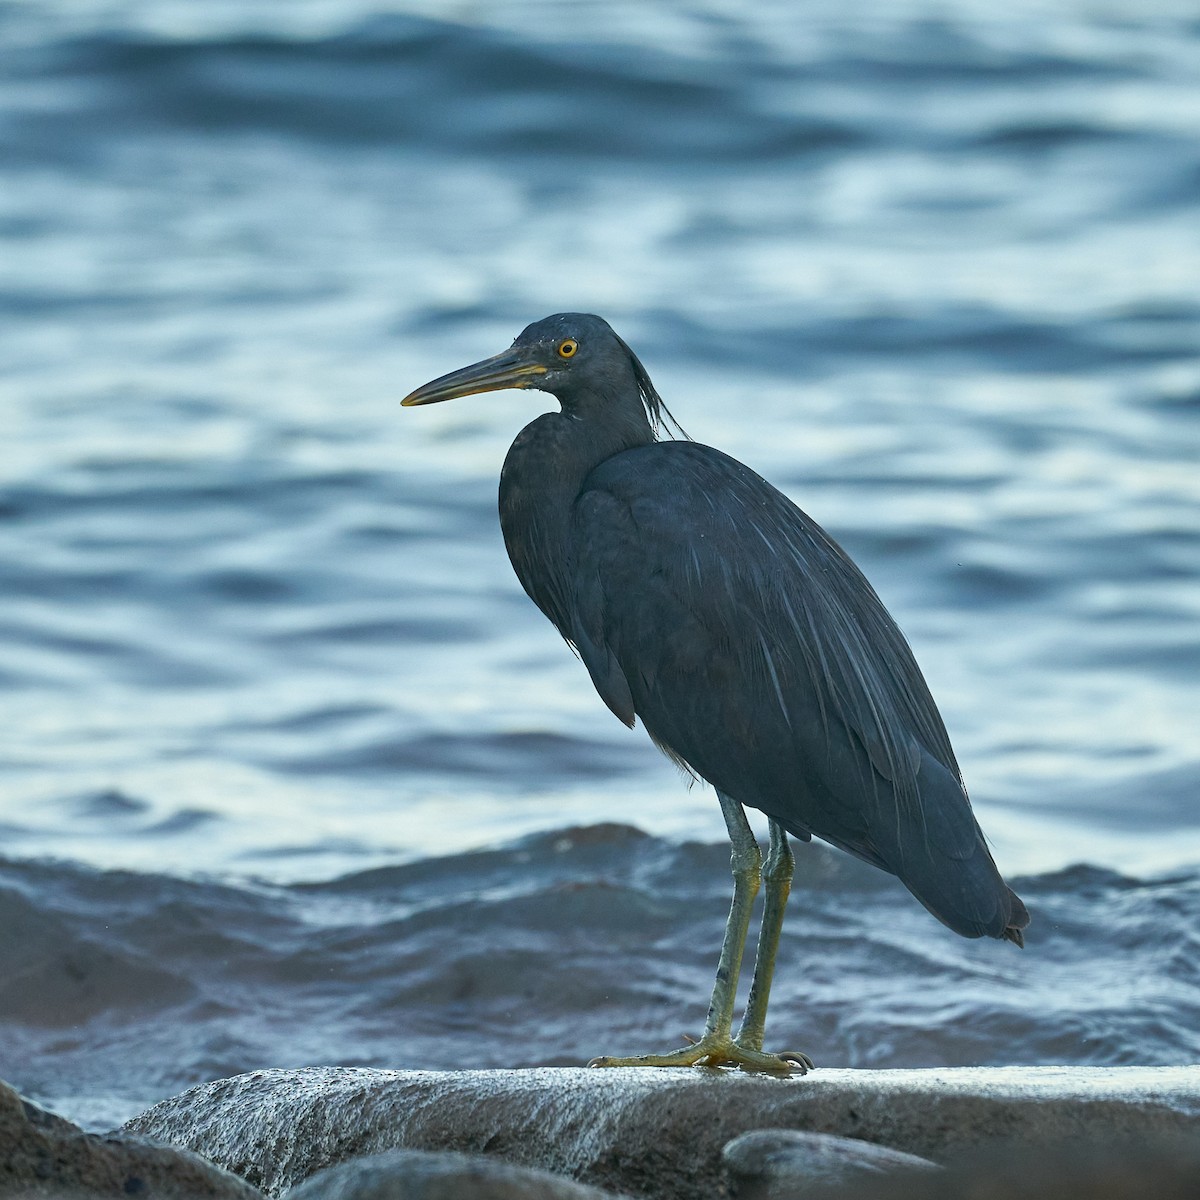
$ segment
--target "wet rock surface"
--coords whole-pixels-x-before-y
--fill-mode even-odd
[[[471,1200],[621,1200],[615,1193],[593,1188],[547,1172],[516,1166],[491,1157],[445,1152],[402,1150],[357,1158],[321,1171],[287,1194],[287,1200]]]
[[[0,1082],[0,1197],[16,1199],[43,1196],[63,1200],[102,1200],[140,1196],[147,1200],[181,1198],[192,1200],[261,1200],[261,1193],[232,1174],[217,1168],[191,1153],[129,1137],[93,1135],[24,1099],[8,1086]]]
[[[931,1161],[867,1141],[830,1134],[772,1128],[743,1134],[725,1146],[722,1156],[733,1200],[795,1200],[824,1195],[833,1187],[913,1173],[922,1178],[941,1169]]]
[[[151,1108],[122,1127],[123,1133],[150,1137],[195,1150],[276,1197],[324,1168],[358,1156],[405,1148],[483,1153],[617,1192],[669,1200],[723,1195],[727,1187],[722,1151],[731,1140],[751,1131],[778,1128],[840,1135],[941,1162],[1001,1139],[1018,1140],[1025,1148],[1050,1147],[1065,1140],[1194,1135],[1200,1128],[1200,1068],[1072,1068],[1037,1067],[893,1071],[826,1070],[784,1080],[721,1071],[545,1068],[507,1071],[421,1072],[336,1068],[257,1072],[196,1087]]]
[[[823,1200],[1193,1200],[1200,1195],[1200,1140],[1194,1134],[1077,1140],[1047,1148],[1030,1148],[1021,1143],[1006,1142],[983,1148],[935,1173],[884,1176],[816,1193]],[[780,1193],[779,1200],[804,1200],[804,1192]]]

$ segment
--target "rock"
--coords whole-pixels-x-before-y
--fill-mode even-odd
[[[1006,1143],[987,1148],[934,1174],[887,1178],[820,1193],[824,1200],[1088,1200],[1193,1200],[1200,1195],[1200,1144],[1195,1137],[1128,1137],[1099,1141],[1074,1141],[1032,1151],[1022,1143]]]
[[[0,1081],[0,1197],[25,1200],[37,1196],[99,1200],[140,1196],[148,1200],[166,1200],[177,1197],[198,1200],[261,1200],[261,1194],[236,1177],[187,1152],[134,1139],[90,1135],[69,1122],[34,1105]]]
[[[684,1200],[721,1195],[721,1149],[741,1133],[768,1128],[807,1130],[858,1138],[938,1161],[1001,1137],[1019,1138],[1027,1148],[1081,1136],[1107,1137],[1193,1131],[1200,1127],[1200,1067],[1076,1068],[1033,1067],[895,1071],[820,1070],[803,1077],[775,1078],[708,1069],[680,1070],[551,1068],[503,1071],[428,1072],[333,1068],[257,1072],[196,1087],[135,1117],[123,1130],[193,1149],[276,1196],[320,1169],[354,1156],[404,1148],[486,1153],[631,1195]]]
[[[515,1166],[493,1158],[455,1153],[403,1150],[353,1159],[321,1171],[287,1194],[287,1200],[618,1200],[615,1193],[595,1189],[546,1172]]]
[[[932,1161],[859,1139],[828,1134],[779,1129],[753,1131],[740,1136],[724,1147],[723,1158],[734,1200],[804,1200],[808,1197],[825,1194],[830,1187],[865,1179],[878,1180],[881,1174],[919,1172],[922,1179],[941,1169]]]

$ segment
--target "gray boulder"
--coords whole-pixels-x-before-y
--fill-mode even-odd
[[[0,1197],[9,1200],[43,1197],[65,1200],[104,1200],[136,1196],[151,1200],[263,1200],[260,1193],[240,1179],[188,1152],[127,1137],[95,1136],[26,1100],[0,1081]]]
[[[821,1200],[1196,1200],[1200,1195],[1200,1140],[1193,1136],[1138,1136],[1099,1140],[1075,1140],[1052,1147],[1032,1148],[1018,1142],[999,1143],[976,1152],[935,1173],[920,1176],[909,1174],[863,1181],[820,1193]]]
[[[402,1150],[357,1158],[319,1172],[287,1194],[286,1200],[618,1200],[615,1193],[595,1189],[543,1171],[515,1166],[493,1158],[447,1152]]]
[[[723,1157],[733,1200],[801,1200],[827,1194],[830,1187],[914,1171],[923,1178],[942,1169],[932,1161],[859,1139],[828,1134],[779,1129],[753,1131],[742,1135],[725,1146]]]
[[[803,1077],[775,1078],[708,1069],[677,1070],[552,1068],[504,1071],[423,1072],[335,1068],[257,1072],[196,1087],[133,1118],[123,1130],[193,1149],[276,1196],[321,1169],[352,1157],[400,1148],[486,1153],[620,1192],[663,1200],[690,1200],[723,1194],[722,1150],[731,1140],[748,1131],[777,1128],[839,1134],[938,1161],[1006,1136],[1030,1148],[1076,1137],[1146,1136],[1200,1129],[1200,1068],[1033,1068],[886,1071],[820,1070]]]

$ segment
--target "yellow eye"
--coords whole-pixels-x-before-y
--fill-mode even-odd
[[[574,356],[578,349],[578,345],[576,341],[572,339],[567,339],[558,345],[558,352],[561,357],[568,358]]]

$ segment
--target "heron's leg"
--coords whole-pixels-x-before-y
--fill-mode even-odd
[[[731,867],[734,884],[734,890],[704,1032],[704,1036],[717,1035],[730,1036],[738,981],[754,900],[760,887],[762,875],[762,859],[759,847],[741,805],[719,791],[718,796],[731,842]]]
[[[604,1057],[591,1060],[590,1066],[647,1066],[736,1065],[748,1070],[783,1072],[806,1069],[806,1061],[763,1053],[761,1047],[741,1046],[732,1039],[732,1021],[738,980],[754,900],[762,878],[761,853],[741,805],[723,793],[717,792],[732,844],[731,865],[734,882],[734,891],[704,1033],[699,1042],[667,1054],[638,1056],[627,1058]]]
[[[763,870],[764,907],[757,948],[753,979],[745,1013],[735,1043],[740,1049],[762,1052],[766,1015],[780,936],[794,872],[794,856],[785,830],[773,819],[769,823],[770,844]],[[795,1061],[797,1066],[808,1069],[813,1065],[807,1055],[796,1052],[780,1056]]]

